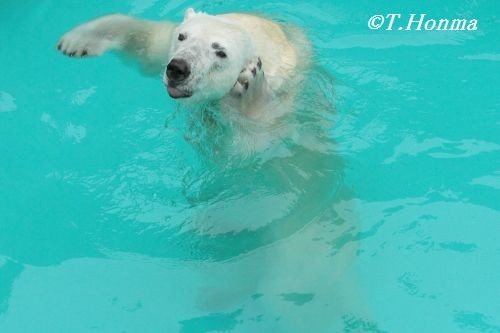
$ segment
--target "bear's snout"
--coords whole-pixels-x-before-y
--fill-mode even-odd
[[[191,74],[189,65],[184,59],[173,58],[167,66],[166,71],[166,75],[170,82],[176,84],[183,82]]]

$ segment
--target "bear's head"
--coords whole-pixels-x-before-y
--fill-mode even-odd
[[[165,71],[164,82],[171,97],[176,98],[189,98],[198,101],[207,101],[219,99],[228,93],[234,85],[240,72],[248,60],[253,56],[254,50],[252,39],[246,30],[236,22],[225,17],[208,15],[204,13],[197,13],[190,7],[186,12],[183,22],[174,30],[170,52],[170,60]]]

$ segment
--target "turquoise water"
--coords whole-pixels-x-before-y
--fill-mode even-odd
[[[6,1],[0,3],[0,302],[0,332],[500,332],[500,244],[500,200],[499,79],[500,65],[498,5],[494,0],[410,4],[402,1],[296,1],[278,2],[129,0],[125,1]],[[197,119],[184,116],[185,110],[167,96],[160,79],[145,77],[113,55],[83,61],[62,57],[53,48],[60,35],[76,24],[105,13],[120,12],[152,19],[180,19],[187,6],[213,13],[232,11],[257,11],[304,28],[315,47],[315,63],[296,106],[296,117],[286,123],[301,128],[298,138],[277,143],[273,149],[246,157],[213,152],[217,144],[190,127]],[[431,16],[478,18],[478,31],[443,32],[439,31],[369,31],[366,22],[371,15],[387,13],[427,13]]]

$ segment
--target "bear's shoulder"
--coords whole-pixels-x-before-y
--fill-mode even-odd
[[[288,79],[295,71],[300,62],[300,58],[297,47],[287,33],[282,25],[272,20],[265,17],[251,14],[241,13],[221,14],[220,16],[239,23],[251,35],[255,48],[256,55],[260,57],[264,65],[265,71],[269,86],[273,89],[276,89],[282,85],[283,81]]]

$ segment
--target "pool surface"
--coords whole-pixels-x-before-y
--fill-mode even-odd
[[[55,332],[174,332],[191,333],[214,332],[397,332],[500,332],[500,98],[499,6],[496,1],[442,1],[438,3],[399,1],[160,1],[156,0],[96,1],[4,0],[0,5],[0,275],[0,333]],[[75,25],[103,14],[118,12],[156,20],[180,20],[188,6],[214,14],[233,11],[254,11],[304,28],[316,52],[293,117],[283,121],[301,134],[278,142],[271,149],[243,156],[219,149],[224,132],[211,137],[185,109],[167,96],[160,78],[146,77],[114,55],[82,60],[66,58],[54,49],[60,35]],[[369,31],[367,21],[373,14],[424,13],[434,17],[465,17],[478,19],[478,31]]]

